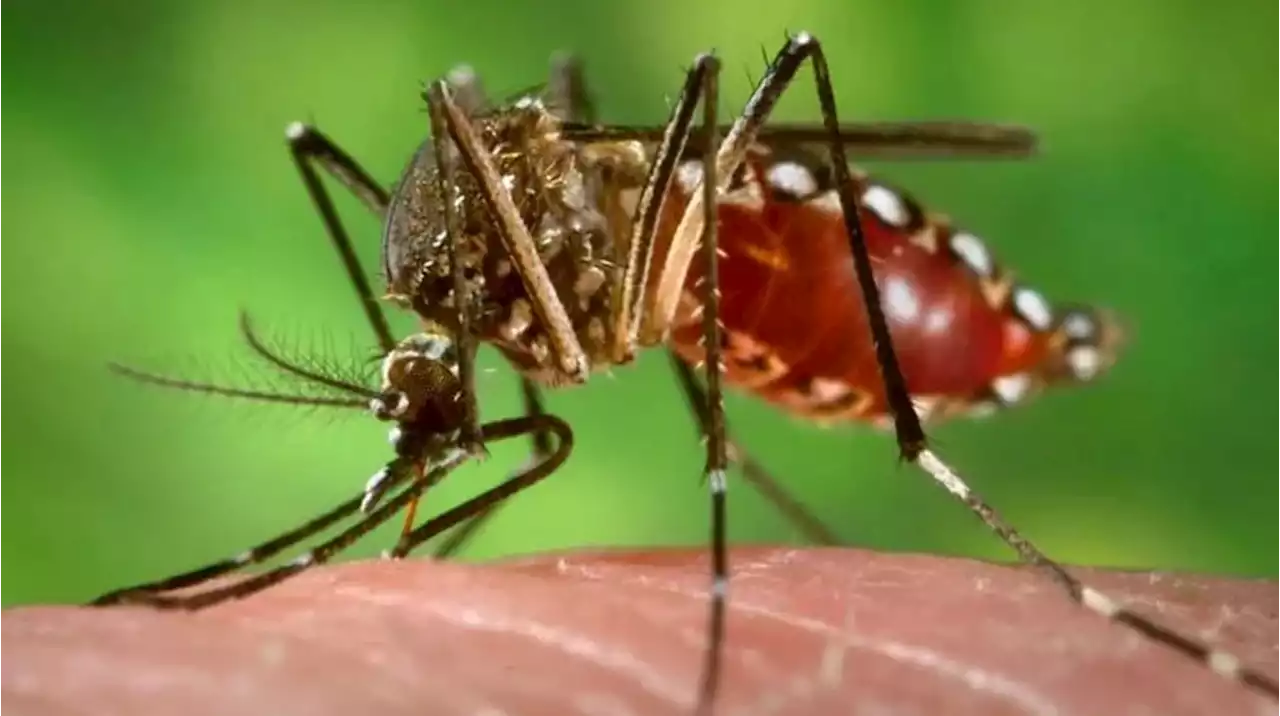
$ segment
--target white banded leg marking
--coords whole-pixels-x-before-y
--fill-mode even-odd
[[[917,457],[917,463],[942,486],[961,500],[968,501],[971,496],[971,491],[966,482],[929,449],[923,449]]]
[[[386,466],[379,470],[367,481],[360,507],[361,512],[367,514],[377,503],[385,493],[392,473]]]
[[[1127,608],[1111,597],[1090,586],[1084,585],[1056,564],[1050,561],[1020,538],[1016,538],[1023,543],[1017,549],[1023,558],[1043,567],[1050,567],[1063,582],[1064,588],[1071,590],[1080,605],[1111,621],[1119,621],[1131,629],[1145,634],[1151,628],[1175,635],[1182,643],[1166,639],[1152,639],[1177,650],[1187,656],[1200,657],[1198,650],[1203,649],[1202,661],[1218,675],[1237,681],[1243,681],[1245,676],[1243,663],[1238,657],[1226,651],[1205,647],[1192,640],[1196,652],[1185,646],[1186,639]],[[1001,521],[990,508],[974,495],[965,481],[929,449],[924,449],[916,456],[916,461],[932,478],[964,503],[995,530]],[[1008,536],[1002,535],[1011,546],[1015,546]],[[1039,559],[1032,559],[1027,555],[1027,551]],[[1005,530],[1016,536],[1005,524]],[[1139,622],[1143,627],[1130,622]]]
[[[724,501],[727,490],[727,480],[725,471],[718,468],[708,471],[708,485],[713,501]],[[727,574],[715,573],[713,577],[709,595],[713,602],[726,603],[729,595],[729,578]]]
[[[306,568],[314,565],[317,561],[317,555],[316,550],[312,549],[300,555],[296,558],[290,561],[289,565],[293,567],[302,568]]]
[[[721,469],[715,469],[708,472],[708,485],[712,494],[723,495],[727,490],[727,481],[725,471]]]

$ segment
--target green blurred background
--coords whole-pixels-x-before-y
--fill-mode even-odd
[[[355,493],[389,455],[384,426],[357,413],[330,415],[146,388],[108,375],[103,363],[112,358],[192,377],[240,382],[262,374],[240,346],[235,320],[241,306],[299,350],[347,350],[372,340],[286,152],[282,130],[292,119],[313,120],[388,183],[426,132],[419,84],[463,61],[472,63],[498,97],[541,81],[553,50],[580,52],[606,121],[659,123],[694,53],[714,47],[725,61],[724,112],[739,108],[786,30],[809,29],[825,40],[845,119],[970,118],[1026,122],[1042,132],[1045,154],[1034,161],[880,164],[875,169],[989,239],[1004,260],[1052,297],[1093,301],[1117,309],[1134,329],[1130,347],[1110,379],[1086,390],[1061,392],[986,421],[952,423],[935,431],[938,445],[1008,517],[1053,555],[1069,562],[1277,575],[1276,407],[1276,228],[1274,6],[1260,1],[908,2],[518,2],[273,3],[245,0],[193,3],[41,2],[6,2],[4,95],[9,102],[9,282],[4,285],[4,407],[9,407],[9,520],[3,523],[4,604],[73,600],[233,554]],[[512,505],[467,553],[482,558],[574,545],[701,544],[707,515],[700,447],[660,352],[587,387],[553,395],[549,406],[576,426],[578,446],[568,467]],[[892,440],[863,428],[817,430],[740,396],[729,401],[730,417],[745,442],[850,542],[877,548],[1007,558],[1002,546],[945,494],[896,462]],[[793,542],[798,538],[754,493],[740,486],[731,493],[731,535],[738,541]],[[427,508],[447,506],[493,483],[524,458],[519,444],[457,474],[430,496]],[[519,410],[516,378],[486,349],[480,396],[486,418]],[[340,204],[368,267],[376,265],[378,224],[345,198]],[[779,109],[780,118],[818,118],[808,80]],[[391,543],[385,531],[358,549],[367,556]]]

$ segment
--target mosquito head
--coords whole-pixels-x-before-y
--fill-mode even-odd
[[[463,390],[458,375],[458,362],[453,340],[437,333],[420,333],[403,340],[382,360],[382,381],[378,396],[371,399],[368,407],[379,420],[393,421],[415,433],[445,434],[455,432],[464,418]]]

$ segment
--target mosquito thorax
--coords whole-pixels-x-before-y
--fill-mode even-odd
[[[615,239],[627,217],[613,210],[626,182],[608,179],[637,152],[584,151],[584,147],[560,136],[561,119],[537,97],[528,97],[508,106],[473,115],[473,128],[498,169],[503,189],[511,195],[591,365],[606,363],[610,342],[607,320],[617,269]],[[476,178],[465,168],[452,142],[443,161],[446,189],[458,230],[458,251],[472,308],[471,331],[482,342],[497,346],[523,374],[545,385],[569,382],[553,356],[547,331],[536,318],[525,287],[512,262],[498,224],[486,204]],[[426,140],[409,163],[392,198],[383,235],[383,272],[390,299],[415,311],[427,321],[455,332],[458,328],[446,222],[436,187],[437,168],[432,141]]]

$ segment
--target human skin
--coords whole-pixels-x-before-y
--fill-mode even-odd
[[[127,607],[29,606],[4,610],[3,706],[7,714],[534,714],[690,714],[705,647],[707,570],[706,554],[696,550],[567,552],[482,565],[421,560],[359,562],[315,568],[249,598],[193,613]],[[1275,714],[1276,704],[1141,636],[1075,605],[1054,584],[1033,570],[961,559],[855,550],[736,547],[719,714]],[[1177,630],[1230,650],[1274,680],[1277,669],[1277,586],[1273,581],[1077,568],[1079,577]]]

